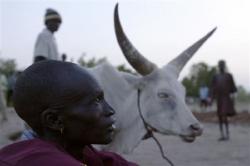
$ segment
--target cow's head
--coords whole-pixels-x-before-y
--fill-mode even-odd
[[[194,141],[196,136],[200,136],[202,132],[202,126],[193,115],[188,107],[185,102],[185,88],[177,80],[180,72],[187,62],[202,45],[213,33],[217,29],[214,29],[183,52],[173,60],[162,68],[159,68],[153,63],[148,60],[137,51],[137,50],[131,43],[126,36],[123,30],[119,19],[118,10],[118,5],[116,5],[114,14],[115,30],[117,39],[122,51],[126,58],[128,62],[132,65],[135,70],[143,76],[139,84],[138,88],[141,88],[141,107],[142,113],[146,121],[156,129],[159,133],[165,134],[178,135],[182,137],[185,141],[190,142]]]

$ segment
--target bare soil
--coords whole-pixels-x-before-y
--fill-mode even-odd
[[[231,137],[229,141],[218,141],[219,135],[219,130],[217,122],[216,113],[214,112],[194,112],[195,116],[204,124],[204,132],[202,136],[198,138],[192,143],[185,143],[179,137],[156,135],[163,147],[166,154],[176,166],[250,166],[250,118],[249,111],[241,111],[237,116],[230,118],[231,125],[230,126]],[[140,145],[136,148],[132,154],[123,156],[129,160],[133,161],[143,166],[168,166],[168,163],[162,159],[160,152],[156,144],[152,139],[147,139],[149,140],[142,141]],[[7,112],[8,117],[8,121],[0,122],[0,148],[13,142],[13,140],[8,139],[17,137],[24,127],[22,120],[18,118],[13,109],[9,108]]]

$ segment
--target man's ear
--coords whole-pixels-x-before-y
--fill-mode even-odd
[[[50,129],[54,130],[59,131],[63,128],[64,128],[62,118],[62,116],[58,113],[59,112],[53,109],[46,109],[46,110],[42,112],[41,117],[41,121],[44,126]]]

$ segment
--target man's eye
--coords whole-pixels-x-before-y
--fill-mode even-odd
[[[170,97],[167,93],[160,92],[162,93],[158,93],[158,97],[166,99]]]
[[[101,101],[101,99],[97,97],[97,98],[94,99],[94,103],[97,104],[99,104]]]

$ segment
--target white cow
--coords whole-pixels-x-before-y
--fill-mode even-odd
[[[138,97],[137,90],[141,89],[140,102],[142,115],[147,123],[148,123],[158,132],[165,135],[176,135],[181,137],[186,141],[190,142],[194,141],[196,136],[200,136],[202,132],[202,127],[195,117],[193,115],[185,102],[185,90],[181,83],[177,81],[178,76],[183,67],[192,56],[211,35],[212,35],[216,28],[187,49],[176,58],[162,68],[159,68],[140,54],[130,42],[124,33],[119,20],[118,11],[118,5],[116,5],[114,15],[115,30],[117,39],[123,53],[128,61],[141,76],[137,76],[120,72],[115,69],[110,64],[105,63],[90,70],[98,81],[104,90],[105,97],[109,104],[116,110],[117,130],[112,143],[105,147],[105,149],[122,153],[130,153],[140,142],[147,132],[144,127],[144,125],[139,113],[137,102]]]

